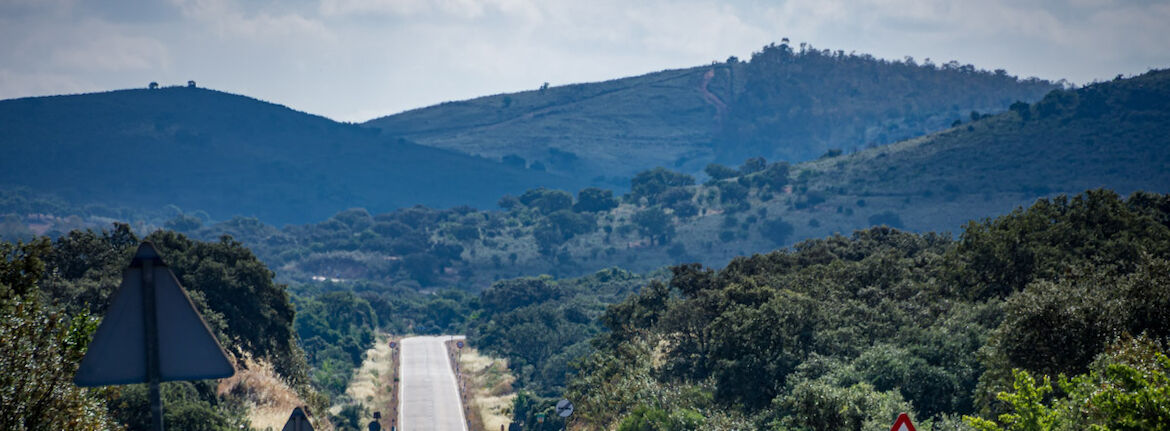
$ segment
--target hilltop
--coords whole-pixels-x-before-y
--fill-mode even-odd
[[[285,277],[295,280],[369,281],[418,288],[449,286],[483,288],[497,279],[546,273],[567,278],[614,266],[644,272],[680,262],[699,262],[718,267],[736,257],[782,248],[802,241],[884,224],[912,231],[958,232],[967,222],[1004,214],[1041,198],[1106,187],[1124,195],[1134,191],[1170,192],[1170,139],[1164,132],[1170,123],[1170,71],[1157,71],[1133,78],[1051,93],[1035,104],[1018,103],[1007,112],[966,121],[938,133],[890,145],[793,165],[754,158],[737,167],[713,165],[707,170],[712,179],[701,185],[690,175],[660,168],[637,174],[625,196],[593,187],[572,193],[549,189],[532,189],[518,196],[503,196],[496,211],[478,211],[467,208],[440,210],[419,207],[378,214],[359,209],[344,211],[321,223],[276,229],[254,220],[239,219],[199,229],[196,235],[210,239],[226,232],[250,245]]]
[[[601,82],[549,87],[441,104],[364,122],[387,136],[404,137],[421,144],[502,160],[517,166],[572,174],[599,185],[622,188],[634,173],[656,165],[695,174],[711,161],[736,162],[755,155],[794,163],[812,159],[832,149],[849,149],[880,145],[940,130],[973,111],[998,113],[1017,100],[1034,101],[1057,85],[1037,79],[1020,80],[1001,70],[990,72],[954,62],[939,65],[911,60],[889,61],[868,56],[818,50],[804,44],[797,50],[786,44],[767,46],[746,62],[732,57],[725,62]]]
[[[79,207],[87,203],[152,211],[172,204],[184,209],[205,211],[218,220],[238,215],[254,216],[275,224],[317,221],[345,208],[360,206],[387,210],[419,204],[441,207],[460,205],[490,206],[500,194],[517,192],[538,185],[559,186],[569,182],[549,174],[510,167],[497,162],[415,144],[405,140],[383,138],[365,128],[341,123],[250,98],[201,88],[173,87],[0,101],[0,186],[54,196]]]

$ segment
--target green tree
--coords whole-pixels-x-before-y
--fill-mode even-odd
[[[631,181],[631,191],[629,196],[635,199],[646,197],[652,204],[657,203],[658,195],[673,187],[680,187],[694,185],[695,183],[693,176],[671,171],[661,167],[655,168],[656,169],[639,172]]]
[[[715,163],[712,163],[707,165],[704,171],[710,177],[715,180],[721,180],[735,177],[739,175],[739,173],[736,169],[723,165]]]
[[[0,375],[0,429],[23,430],[112,430],[117,426],[107,415],[99,391],[79,388],[72,383],[71,377],[75,372],[97,323],[86,314],[71,318],[63,313],[47,310],[41,302],[37,284],[45,269],[44,261],[49,251],[49,242],[43,238],[29,243],[13,244],[0,241],[0,341],[0,369],[4,370]]]
[[[560,190],[554,190],[542,188],[527,190],[519,199],[521,203],[544,214],[549,214],[558,211],[571,209],[573,202],[572,195],[567,192]]]
[[[1044,404],[1045,397],[1054,390],[1048,377],[1044,376],[1039,383],[1027,371],[1017,370],[1012,372],[1014,379],[1014,392],[1004,392],[997,395],[998,399],[1010,406],[1013,412],[1000,415],[998,419],[1000,423],[976,417],[965,417],[969,424],[981,431],[1043,431],[1056,429],[1056,425],[1059,420],[1059,412]]]
[[[767,163],[764,157],[754,157],[746,160],[739,169],[739,172],[744,175],[755,173],[766,169]]]
[[[617,207],[618,203],[613,194],[612,190],[605,190],[594,187],[589,187],[581,190],[578,193],[577,203],[573,205],[572,209],[576,212],[603,212]]]
[[[649,208],[634,214],[631,219],[637,227],[640,234],[648,238],[657,243],[665,243],[674,235],[674,228],[670,216],[665,213],[662,209],[656,208]]]

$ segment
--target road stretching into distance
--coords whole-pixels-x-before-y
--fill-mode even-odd
[[[444,343],[449,340],[465,338],[461,336],[419,336],[402,339],[400,346],[401,363],[399,421],[401,431],[467,431],[467,422],[465,418],[455,375],[450,363],[448,353]]]

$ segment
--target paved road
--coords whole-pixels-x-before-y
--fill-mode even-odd
[[[417,337],[405,338],[401,342],[400,422],[402,431],[466,431],[467,427],[454,373],[451,367],[444,342],[453,338],[449,336],[439,337]]]

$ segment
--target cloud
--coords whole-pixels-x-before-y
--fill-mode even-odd
[[[207,26],[221,39],[243,38],[268,42],[281,42],[293,37],[309,37],[321,40],[335,40],[335,35],[328,27],[318,20],[295,12],[285,13],[273,13],[263,10],[248,14],[239,3],[231,0],[170,0],[182,11],[183,15]]]
[[[87,33],[89,36],[73,44],[57,50],[52,55],[53,61],[61,67],[68,69],[113,71],[146,70],[166,68],[170,62],[168,50],[163,43],[153,38],[104,33]]]
[[[65,94],[78,93],[86,91],[93,91],[98,88],[94,83],[85,81],[72,74],[64,73],[26,73],[6,68],[0,68],[0,98],[10,98],[40,96],[50,94]]]

